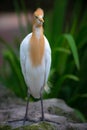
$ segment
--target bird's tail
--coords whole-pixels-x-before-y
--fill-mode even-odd
[[[49,94],[51,91],[51,86],[50,88],[51,85],[49,81],[45,86],[44,89],[46,92],[47,93]]]

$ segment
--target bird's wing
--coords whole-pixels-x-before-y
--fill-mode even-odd
[[[31,33],[27,35],[22,42],[20,46],[20,63],[22,71],[24,78],[26,75],[26,69],[25,68],[26,64],[26,60],[27,54],[29,47],[29,41],[31,37],[31,34],[33,33]]]
[[[51,64],[51,48],[50,48],[48,40],[46,38],[45,36],[45,85],[47,82],[50,70]]]

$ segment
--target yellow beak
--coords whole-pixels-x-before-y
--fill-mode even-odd
[[[43,24],[44,20],[43,18],[39,18],[39,19]]]

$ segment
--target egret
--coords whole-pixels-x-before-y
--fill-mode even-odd
[[[48,78],[48,76],[50,71],[51,61],[51,49],[49,43],[47,39],[44,35],[43,30],[43,25],[44,21],[43,16],[44,18],[44,13],[42,9],[40,8],[39,8],[34,12],[33,17],[33,23],[32,32],[25,37],[22,42],[20,46],[20,61],[21,67],[25,82],[28,88],[28,97],[27,102],[25,115],[24,119],[24,123],[28,119],[27,114],[28,116],[29,99],[31,94],[34,98],[42,100],[41,101],[41,112],[42,116],[41,119],[43,122],[44,118],[43,103],[43,99],[42,95],[43,95],[44,86],[46,85]]]

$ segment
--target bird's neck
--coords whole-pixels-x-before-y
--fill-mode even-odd
[[[35,27],[34,25],[32,35],[30,42],[30,55],[32,63],[33,66],[37,66],[41,64],[42,62],[43,57],[44,53],[44,45],[45,47],[44,42],[43,30],[42,26],[38,27]]]
[[[41,26],[37,26],[33,25],[33,33],[32,33],[36,38],[40,39],[43,35],[43,27]]]

